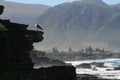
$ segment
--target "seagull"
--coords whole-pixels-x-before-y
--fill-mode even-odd
[[[43,29],[40,25],[35,23],[35,27],[38,29],[43,30]]]

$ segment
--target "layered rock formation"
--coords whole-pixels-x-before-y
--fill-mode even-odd
[[[31,61],[31,60],[29,56],[30,50],[31,52],[33,48],[32,44],[36,42],[39,42],[43,40],[43,33],[42,31],[28,30],[27,29],[28,25],[20,24],[17,23],[13,23],[8,20],[1,20],[0,18],[0,24],[5,28],[2,30],[0,30],[0,80],[73,80],[75,77],[75,68],[70,66],[59,66],[47,68],[33,69],[33,65],[34,65]],[[0,6],[0,14],[2,14],[4,6]]]
[[[29,53],[33,48],[32,44],[35,42],[39,42],[43,40],[43,36],[42,38],[43,32],[39,31],[29,30],[27,30],[28,25],[21,24],[15,23],[13,23],[8,20],[1,20],[0,18],[0,24],[2,24],[4,26],[5,30],[0,31],[0,54],[1,52],[0,57],[0,73],[8,77],[4,77],[3,79],[8,80],[6,79],[13,80],[18,80],[22,77],[24,76],[25,79],[25,76],[29,76],[30,77],[31,72],[32,74],[33,68],[33,64],[30,59],[29,57]],[[2,15],[3,9],[4,8],[2,5],[0,8],[1,13]],[[2,77],[0,77],[1,80]]]

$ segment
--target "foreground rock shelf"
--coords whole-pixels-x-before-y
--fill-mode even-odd
[[[76,76],[75,69],[73,66],[52,66],[54,67],[42,68],[34,70],[33,75],[33,79],[31,80],[75,80]]]

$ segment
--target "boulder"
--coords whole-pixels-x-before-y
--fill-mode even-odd
[[[45,68],[35,69],[33,72],[32,80],[75,80],[76,76],[75,68],[74,67],[69,65],[70,66],[54,66]]]
[[[81,64],[75,67],[80,68],[84,68],[91,69],[91,64],[89,63],[85,63]]]

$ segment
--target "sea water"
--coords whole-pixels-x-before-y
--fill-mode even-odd
[[[96,60],[92,60],[78,61],[65,61],[66,63],[70,63],[74,66],[76,67],[76,73],[79,74],[89,74],[96,75],[98,77],[105,79],[120,80],[120,70],[114,70],[114,67],[116,67],[120,66],[120,59],[118,58],[116,59],[106,59]],[[84,63],[92,63],[93,62],[102,62],[105,64],[103,65],[107,67],[98,67],[96,68],[97,70],[82,68],[77,68],[76,66],[81,64]],[[108,69],[110,70],[107,70]]]

